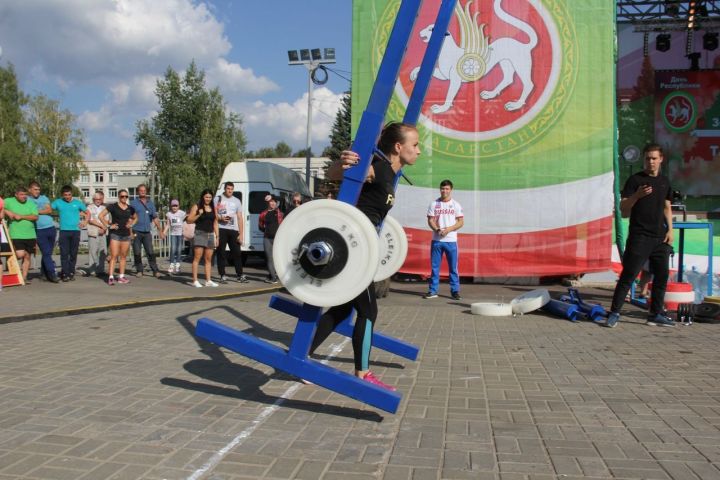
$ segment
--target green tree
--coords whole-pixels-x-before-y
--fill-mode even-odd
[[[261,148],[256,151],[248,153],[247,158],[287,158],[292,156],[292,150],[290,146],[284,141],[279,141],[275,147],[265,147]]]
[[[295,152],[292,156],[294,157],[305,158],[307,157],[308,149],[309,148],[305,148]],[[314,155],[311,148],[309,151],[311,159]]]
[[[20,184],[25,184],[30,174],[25,157],[24,144],[22,138],[22,108],[27,100],[19,88],[17,78],[13,67],[10,63],[7,67],[0,67],[0,173],[0,194],[12,195],[16,186]]]
[[[274,147],[264,147],[252,152],[251,151],[247,158],[276,158],[276,152]]]
[[[349,148],[351,144],[351,92],[347,90],[342,98],[342,104],[336,115],[330,136],[330,145],[324,149],[322,156],[331,158],[324,167],[325,173],[327,177],[327,169],[333,161],[339,160],[341,152]],[[318,189],[323,193],[336,190],[338,186],[335,182],[325,181]]]
[[[85,144],[83,131],[76,127],[76,118],[73,113],[66,109],[62,111],[59,101],[51,99],[43,95],[31,97],[25,111],[23,126],[27,155],[27,164],[33,179],[38,180],[52,196],[59,196],[60,188],[66,184],[71,185],[79,176],[83,168],[81,153]]]
[[[341,152],[349,148],[351,144],[351,94],[348,90],[342,98],[342,104],[336,115],[330,136],[330,144],[323,152],[323,156],[329,157],[331,161],[339,160]]]
[[[632,100],[634,101],[642,99],[648,96],[654,95],[655,89],[655,72],[651,61],[651,57],[648,55],[643,58],[643,62],[641,67],[641,71],[637,79],[636,85],[634,86],[633,91]]]
[[[288,144],[283,141],[276,143],[275,150],[276,158],[289,158],[292,154],[292,148]]]
[[[227,110],[223,97],[217,88],[208,90],[205,85],[205,73],[192,61],[182,78],[169,66],[163,79],[158,80],[155,91],[159,105],[158,113],[149,120],[138,121],[135,142],[145,150],[148,163],[147,170],[156,185],[150,185],[160,191],[167,190],[172,196],[180,198],[187,202],[195,202],[204,188],[216,189],[226,164],[243,159],[246,143],[240,116]]]

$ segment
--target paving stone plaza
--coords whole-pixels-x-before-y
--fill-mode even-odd
[[[0,479],[382,479],[720,479],[720,330],[713,324],[671,328],[646,327],[642,313],[632,307],[615,330],[586,322],[573,323],[538,313],[512,318],[493,318],[470,315],[470,302],[508,299],[531,288],[463,285],[463,300],[455,303],[448,295],[424,301],[425,284],[394,283],[389,297],[380,300],[379,330],[420,346],[419,361],[411,362],[376,349],[371,354],[371,370],[404,394],[398,414],[390,415],[297,379],[194,337],[194,323],[205,316],[287,348],[294,328],[294,319],[266,307],[273,289],[262,290],[262,283],[231,284],[212,291],[174,288],[162,280],[143,278],[126,287],[108,287],[92,278],[57,286],[39,282],[2,291],[0,399]],[[349,372],[353,370],[350,340],[333,334],[315,358]],[[35,312],[76,308],[72,315],[55,314],[50,318],[24,317],[16,305]],[[588,299],[608,303],[610,288],[582,289]],[[166,300],[129,309],[116,304],[164,296]],[[113,303],[114,308],[82,309]],[[556,297],[564,288],[550,287]]]

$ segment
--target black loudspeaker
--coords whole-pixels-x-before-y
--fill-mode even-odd
[[[662,52],[666,52],[670,49],[671,45],[671,36],[668,34],[659,34],[656,38],[656,50]]]
[[[718,32],[708,32],[703,35],[703,47],[705,50],[712,51],[716,50],[718,47]]]

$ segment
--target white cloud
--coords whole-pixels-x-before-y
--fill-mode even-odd
[[[140,145],[136,145],[133,151],[130,156],[130,160],[145,160],[146,158],[145,151]]]
[[[302,97],[291,103],[283,102],[275,104],[267,104],[261,101],[257,101],[250,105],[239,110],[243,117],[246,130],[251,149],[267,146],[272,146],[282,139],[296,149],[301,149],[305,147],[307,128],[307,110],[308,94],[304,93]],[[342,94],[337,94],[322,86],[313,92],[312,141],[316,146],[313,150],[319,154],[317,144],[326,145],[338,110],[341,106]]]
[[[87,161],[100,161],[111,160],[112,156],[107,152],[101,149],[97,151],[93,151],[93,149],[88,141],[84,146],[82,154],[82,158]]]
[[[213,16],[204,3],[196,4],[188,0],[118,0],[114,1],[74,0],[46,0],[48,1],[6,2],[0,9],[0,39],[4,47],[6,57],[22,69],[28,71],[40,63],[46,74],[78,83],[100,78],[107,79],[136,75],[150,71],[162,71],[169,65],[186,65],[193,57],[200,63],[214,63],[215,59],[228,53],[230,44],[223,32],[223,25]]]
[[[151,74],[139,75],[116,82],[109,87],[113,105],[116,106],[150,108],[154,108],[157,103],[155,92],[158,76]]]
[[[81,84],[99,81],[112,85],[119,79],[158,78],[170,65],[177,70],[184,69],[192,59],[208,73],[208,77],[224,89],[249,94],[257,94],[277,90],[277,85],[266,77],[256,76],[252,70],[226,60],[231,45],[224,32],[224,25],[216,19],[205,3],[196,3],[190,0],[123,0],[107,1],[85,0],[48,0],[44,1],[8,2],[0,8],[0,42],[4,49],[5,59],[14,63],[20,72],[26,72],[38,79],[54,78],[59,84]],[[112,94],[122,96],[122,90]]]
[[[235,63],[231,63],[223,58],[218,58],[215,64],[207,69],[207,82],[218,86],[224,94],[228,92],[238,92],[246,95],[251,94],[258,95],[279,90],[279,86],[265,77],[256,77],[252,69],[246,69]]]
[[[14,64],[21,82],[30,85],[31,94],[52,84],[74,101],[79,125],[87,131],[88,142],[93,141],[99,149],[94,151],[88,147],[86,158],[96,159],[127,154],[115,150],[135,148],[133,156],[145,157],[132,143],[137,119],[150,118],[157,110],[156,83],[170,65],[182,75],[192,59],[206,72],[207,87],[219,87],[229,106],[242,113],[245,119],[244,127],[252,145],[269,146],[283,139],[297,149],[303,148],[305,143],[307,95],[291,103],[250,102],[254,98],[281,89],[272,79],[256,73],[252,68],[227,60],[232,46],[225,33],[225,26],[216,16],[211,4],[200,0],[31,0],[0,3],[0,44],[3,48],[3,60]],[[341,97],[324,87],[315,91],[315,108],[313,120],[313,144],[326,144]]]
[[[104,161],[111,160],[112,156],[107,152],[103,150],[98,150],[92,158],[92,160],[100,161]]]
[[[80,127],[90,131],[95,131],[107,128],[111,123],[111,119],[107,106],[103,106],[97,111],[85,111],[78,116],[78,123]]]

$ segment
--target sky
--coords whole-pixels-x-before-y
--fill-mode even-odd
[[[193,59],[205,71],[207,87],[219,87],[229,109],[241,115],[250,151],[285,141],[295,150],[305,149],[307,125],[308,73],[304,66],[288,66],[287,51],[291,49],[335,47],[337,60],[326,84],[314,87],[312,139],[313,152],[319,154],[329,142],[328,138],[343,92],[350,89],[352,0],[18,0],[0,1],[0,65],[14,64],[22,91],[28,94],[43,94],[60,101],[62,108],[72,111],[86,135],[85,160],[121,160],[146,158],[134,141],[137,120],[152,118],[158,107],[154,92],[156,84],[169,66],[182,73]]]

